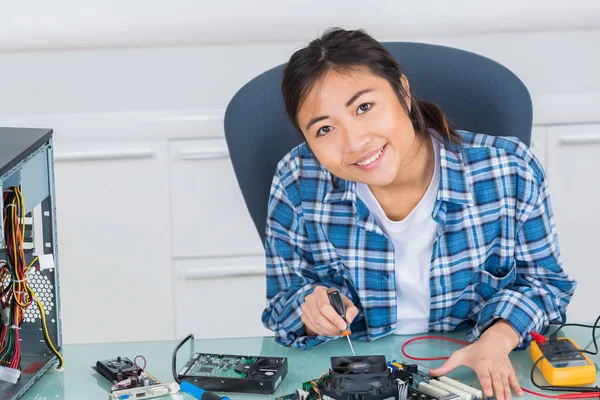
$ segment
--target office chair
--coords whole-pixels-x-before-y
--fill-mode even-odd
[[[432,101],[440,105],[453,125],[458,129],[498,136],[515,136],[529,146],[532,128],[532,104],[529,92],[520,79],[504,66],[490,59],[467,51],[436,45],[406,42],[382,43],[400,63],[409,82],[413,94],[417,99]],[[224,124],[226,140],[235,173],[248,209],[263,243],[271,183],[277,163],[286,153],[298,144],[296,131],[286,116],[281,91],[281,80],[285,63],[269,70],[251,80],[234,95],[226,110]]]

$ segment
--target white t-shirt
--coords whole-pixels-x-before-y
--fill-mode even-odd
[[[395,256],[395,269],[397,304],[397,321],[396,334],[414,334],[427,332],[429,325],[430,303],[430,269],[433,246],[438,226],[432,217],[432,212],[439,188],[440,174],[440,159],[439,142],[432,137],[435,159],[434,173],[428,189],[420,201],[407,217],[401,221],[392,221],[387,217],[374,195],[366,184],[356,183],[357,195],[365,204],[383,231],[392,242],[394,246]]]

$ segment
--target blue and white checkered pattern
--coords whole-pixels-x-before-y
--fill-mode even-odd
[[[529,331],[544,332],[550,323],[564,323],[566,310],[577,283],[563,270],[545,173],[527,146],[515,138],[497,137],[460,131],[463,141],[459,147],[440,142],[440,186],[432,215],[438,226],[430,267],[431,306],[429,327],[430,331],[449,331],[470,326],[467,336],[473,342],[497,319],[506,319],[521,337],[520,349],[529,344]],[[386,237],[365,205],[356,195],[355,183],[338,179],[337,188],[331,183],[331,174],[318,163],[305,143],[288,153],[279,163],[273,180],[269,202],[265,244],[267,264],[267,305],[262,317],[264,325],[275,332],[276,341],[282,345],[309,348],[334,338],[321,336],[307,337],[301,320],[303,299],[318,285],[337,288],[354,302],[360,312],[351,326],[352,338],[370,341],[392,334],[396,329],[397,313],[394,248],[391,241]]]

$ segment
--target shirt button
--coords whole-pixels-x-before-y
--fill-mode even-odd
[[[385,332],[387,332],[391,331],[392,327],[391,329],[391,326],[388,326],[385,328]]]
[[[388,280],[388,276],[389,277],[387,273],[383,273],[382,276],[382,277],[384,280]]]

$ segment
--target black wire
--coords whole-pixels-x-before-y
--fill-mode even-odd
[[[568,326],[581,327],[593,329],[597,326],[595,325],[590,325],[574,323],[568,323],[560,325],[554,332],[552,332],[548,337],[552,340],[556,339],[556,336],[559,331],[563,328]]]
[[[598,345],[596,341],[596,328],[600,319],[600,314],[593,325],[577,324],[562,324],[549,336],[551,341],[555,341],[557,333],[566,326],[575,326],[579,327],[592,328],[592,339],[594,346],[594,351],[585,350],[581,349],[577,350],[559,351],[551,352],[547,354],[543,354],[540,358],[536,360],[531,369],[530,374],[530,379],[534,386],[542,390],[555,391],[561,392],[565,391],[584,392],[593,392],[600,391],[600,386],[591,387],[547,386],[537,384],[534,379],[534,372],[537,365],[544,359],[551,355],[565,355],[569,354],[584,353],[592,355],[598,355]]]
[[[174,380],[179,384],[181,383],[181,379],[179,379],[179,376],[176,369],[177,355],[178,350],[189,340],[194,340],[194,334],[190,334],[180,342],[175,349],[172,356],[172,372]]]

